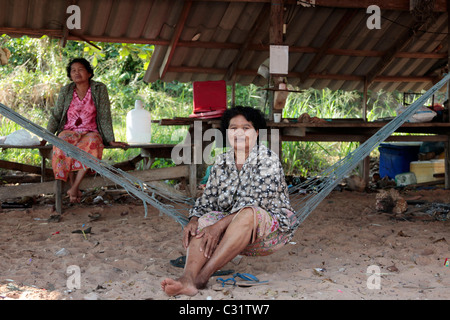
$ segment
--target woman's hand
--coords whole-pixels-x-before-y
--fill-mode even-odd
[[[109,141],[110,146],[115,147],[117,147],[124,148],[129,146],[129,144],[122,142],[111,141],[110,143]]]
[[[200,251],[203,251],[206,258],[210,258],[216,248],[219,241],[224,230],[218,222],[212,225],[204,228],[200,233],[196,235],[196,238],[202,238],[202,241],[200,245]]]
[[[189,222],[184,229],[183,234],[183,245],[185,249],[189,246],[190,238],[195,236],[197,235],[198,221],[198,217],[192,217]]]

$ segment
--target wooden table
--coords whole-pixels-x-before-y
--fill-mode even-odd
[[[328,121],[324,123],[303,123],[295,122],[291,119],[288,123],[283,122],[277,123],[271,121],[267,121],[268,130],[276,129],[280,129],[280,136],[282,141],[351,141],[362,142],[366,140],[386,125],[388,121],[365,122],[361,119],[336,119]],[[450,133],[450,123],[432,122],[426,123],[405,123],[395,132],[400,133],[407,133],[422,134],[413,136],[407,135],[393,135],[385,141],[448,141],[448,136]],[[152,122],[165,126],[182,125],[193,126],[196,121],[200,121],[203,125],[206,124],[210,127],[219,128],[220,124],[220,119],[200,119],[177,117],[179,118],[154,120]]]
[[[269,128],[278,128],[281,132],[282,141],[349,141],[364,142],[385,126],[388,122],[381,122],[345,121],[328,121],[325,123],[268,123]],[[388,141],[448,141],[448,136],[450,133],[450,123],[443,123],[432,122],[428,123],[405,123],[396,130],[396,133],[413,133],[416,135],[392,135],[385,140]]]
[[[317,141],[328,142],[335,141],[364,142],[385,126],[388,122],[339,121],[328,121],[325,123],[310,123],[276,124],[268,124],[273,128],[279,128],[281,132],[280,141]],[[450,123],[427,122],[429,123],[405,123],[397,129],[395,133],[404,133],[402,134],[393,134],[384,141],[389,142],[410,142],[417,141],[422,142],[426,141],[433,142],[445,142],[445,189],[450,188],[450,156],[449,151]],[[370,158],[366,157],[363,161],[363,178],[367,183],[370,178],[369,170],[370,162]]]

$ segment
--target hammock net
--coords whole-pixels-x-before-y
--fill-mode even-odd
[[[68,156],[76,159],[106,178],[123,187],[129,194],[142,200],[145,208],[145,216],[147,216],[147,203],[172,218],[184,227],[188,221],[187,214],[188,206],[194,205],[194,199],[189,197],[171,193],[164,189],[149,185],[124,171],[102,161],[57,137],[44,128],[33,123],[11,109],[0,103],[0,113],[35,134],[67,153]],[[334,188],[366,157],[381,143],[393,133],[417,111],[430,97],[450,80],[450,74],[448,74],[412,104],[402,113],[390,121],[376,133],[348,155],[327,169],[318,177],[312,178],[290,188],[291,195],[302,191],[303,196],[295,196],[291,203],[296,215],[294,229],[298,228],[309,215]]]
[[[358,165],[361,160],[370,155],[370,152],[385,140],[413,115],[430,97],[444,86],[450,79],[450,74],[447,74],[442,80],[437,83],[412,104],[402,113],[390,121],[372,136],[344,158],[322,172],[321,176],[306,181],[296,185],[289,190],[291,194],[304,190],[305,196],[301,197],[297,197],[292,201],[292,205],[296,213],[296,219],[295,228],[297,228],[333,189]]]
[[[94,157],[90,154],[70,144],[51,133],[46,129],[28,120],[14,111],[0,103],[0,113],[12,120],[26,129],[64,151],[68,156],[78,160],[85,166],[92,169],[97,173],[110,180],[116,184],[121,186],[131,195],[142,200],[145,208],[145,217],[147,217],[148,210],[147,203],[172,218],[183,226],[188,222],[187,214],[182,211],[187,211],[186,206],[194,203],[194,199],[178,194],[169,192],[167,189],[156,187],[144,182],[124,171]]]

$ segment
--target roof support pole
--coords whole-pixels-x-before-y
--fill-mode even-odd
[[[283,13],[284,9],[283,0],[272,0],[270,10],[270,23],[269,40],[271,45],[283,45]],[[278,84],[282,81],[283,75],[270,74],[273,79],[275,88],[278,88]]]
[[[283,22],[284,0],[272,0],[270,8],[270,24],[269,37],[270,45],[283,45]],[[271,82],[276,90],[281,82],[283,82],[284,75],[270,73],[270,84]],[[270,106],[269,118],[272,119],[274,110],[275,100],[277,92],[273,92],[272,102]]]
[[[450,189],[450,143],[448,139],[445,143],[445,158],[444,162],[445,172],[445,189]],[[448,63],[447,68],[448,66],[448,71],[446,72],[450,72],[449,68],[450,64],[450,8],[450,0],[447,0],[447,14],[448,34],[447,38],[448,44],[448,59]],[[448,112],[449,105],[450,93],[449,83],[447,83],[447,105],[446,107]],[[450,122],[450,118],[449,116],[449,120]]]
[[[364,81],[363,104],[363,112],[362,117],[364,122],[367,122],[367,102],[368,84],[367,77],[364,77]]]
[[[362,171],[362,177],[366,184],[366,186],[368,186],[370,181],[370,156],[366,156],[362,161],[361,165]],[[364,122],[367,122],[367,102],[368,84],[367,77],[364,77],[364,82],[363,103],[363,113],[362,117]]]

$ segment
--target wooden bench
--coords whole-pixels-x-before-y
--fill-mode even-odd
[[[152,144],[135,144],[123,149],[138,148],[141,150],[140,154],[132,159],[124,162],[114,164],[114,166],[125,171],[133,171],[129,173],[144,182],[176,179],[180,178],[188,182],[190,196],[195,197],[197,181],[197,174],[196,165],[192,164],[182,165],[167,168],[149,169],[156,158],[171,158],[172,149],[176,146],[173,144]],[[37,183],[17,186],[0,187],[0,201],[11,197],[28,196],[39,194],[50,193],[55,193],[55,208],[58,213],[62,213],[62,195],[66,188],[65,184],[61,180],[50,181],[46,181],[49,177],[53,180],[53,170],[46,167],[47,161],[51,159],[53,147],[51,145],[39,146],[22,146],[0,145],[0,149],[38,149],[41,157],[41,166],[39,167],[1,160],[0,161],[0,168],[39,174],[41,175],[41,183]],[[86,176],[83,180],[79,188],[91,188],[111,185],[115,185],[108,179],[98,175],[94,176]],[[134,170],[139,161],[143,161],[143,170]],[[109,146],[104,149],[122,149]]]

